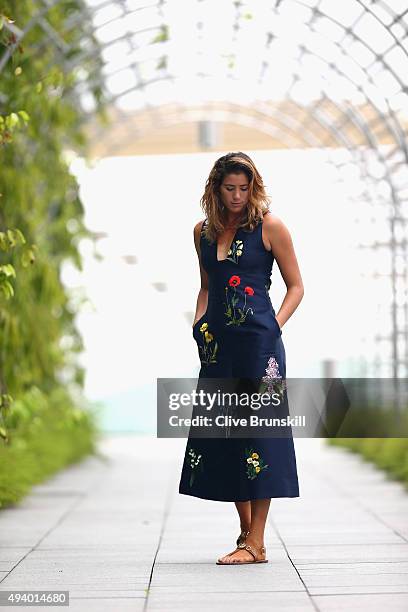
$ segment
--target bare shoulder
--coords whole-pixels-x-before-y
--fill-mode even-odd
[[[195,224],[194,229],[194,237],[196,241],[199,240],[200,236],[200,234],[203,224],[204,220],[201,220]]]
[[[203,223],[205,220],[201,220],[195,224],[194,228],[194,232],[195,234],[200,232],[202,227]]]
[[[203,223],[204,220],[200,220],[202,221],[197,222],[194,227],[194,241],[196,245],[196,247],[199,251],[200,243],[200,236],[201,230]]]
[[[276,215],[268,211],[263,218],[264,234],[270,245],[272,249],[276,249],[278,245],[287,246],[291,242],[291,238],[290,233],[287,227],[283,221]]]
[[[268,211],[263,217],[263,223],[266,230],[279,230],[286,229],[286,227],[282,220],[276,215]]]

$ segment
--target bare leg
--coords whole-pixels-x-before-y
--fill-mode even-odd
[[[235,502],[236,507],[239,515],[240,521],[240,526],[242,531],[249,531],[251,524],[251,501],[246,501],[244,502]]]
[[[270,498],[265,499],[251,500],[251,517],[250,532],[245,542],[252,547],[258,556],[260,553],[260,549],[264,544],[264,536],[266,521],[270,505]],[[228,563],[247,561],[252,561],[253,559],[252,555],[244,549],[239,549],[231,553],[230,553],[220,558],[223,562]],[[260,556],[264,558],[264,554]]]
[[[238,502],[234,502],[239,515],[241,531],[246,531],[247,533],[250,529],[251,523],[251,501],[240,502],[236,501]],[[225,555],[221,559],[224,561],[233,551]]]

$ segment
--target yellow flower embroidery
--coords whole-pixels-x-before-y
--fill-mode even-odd
[[[214,339],[213,334],[208,331],[208,323],[204,322],[200,327],[200,331],[203,335],[203,345],[199,346],[200,354],[200,358],[202,363],[207,365],[211,363],[217,363],[216,356],[218,348],[218,343]]]
[[[252,450],[245,449],[246,458],[247,466],[247,474],[248,478],[252,480],[255,479],[260,472],[268,467],[268,465],[263,463],[263,459],[258,456],[260,455]]]

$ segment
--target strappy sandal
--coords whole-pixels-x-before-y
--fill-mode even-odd
[[[242,530],[236,541],[236,548],[231,552],[223,556],[229,556],[233,554],[238,550],[240,549],[241,545],[246,543],[246,538],[249,534],[251,532]],[[219,564],[223,564],[222,562]]]
[[[251,546],[244,543],[239,544],[236,550],[245,549],[253,556],[253,560],[249,561],[241,561],[225,562],[218,560],[215,564],[226,565],[237,565],[246,564],[263,563],[267,563],[268,561],[267,559],[263,559],[259,558],[261,554],[266,554],[266,548],[262,546],[260,549],[260,555],[256,554]],[[234,553],[229,553],[232,554]]]
[[[245,531],[241,530],[241,533],[237,539],[236,542],[237,547],[244,543],[245,543],[245,541],[250,532],[251,531]]]

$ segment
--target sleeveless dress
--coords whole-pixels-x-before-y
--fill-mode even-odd
[[[193,327],[192,333],[197,346],[201,364],[199,379],[212,378],[261,379],[270,372],[271,360],[278,369],[278,376],[286,378],[286,358],[282,335],[269,295],[274,255],[265,248],[262,238],[262,219],[252,232],[242,228],[237,229],[225,260],[217,260],[217,242],[210,243],[203,234],[206,218],[201,226],[200,247],[202,265],[208,275],[208,306],[206,311]],[[292,434],[287,437],[259,438],[201,438],[188,436],[179,486],[179,493],[216,501],[246,501],[254,499],[278,497],[299,497],[296,458]]]

